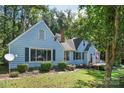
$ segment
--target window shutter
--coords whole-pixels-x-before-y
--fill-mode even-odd
[[[56,57],[55,58],[56,54],[56,52],[54,48],[53,51],[53,61],[57,60],[55,59]]]
[[[28,62],[29,60],[29,48],[25,48],[25,61]]]
[[[82,59],[84,59],[84,52],[82,52]]]

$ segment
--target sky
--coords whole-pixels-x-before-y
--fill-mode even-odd
[[[50,9],[55,8],[57,8],[57,10],[62,11],[67,10],[67,9],[72,11],[73,12],[77,12],[78,8],[78,5],[50,5],[49,7]]]

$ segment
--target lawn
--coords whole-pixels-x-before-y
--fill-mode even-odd
[[[102,71],[94,70],[80,69],[80,70],[73,72],[69,72],[53,73],[47,73],[41,74],[34,76],[29,76],[18,79],[10,80],[1,80],[0,83],[0,87],[10,87],[14,88],[18,87],[23,88],[42,88],[46,87],[48,88],[53,87],[66,88],[70,88],[70,87],[72,88],[76,86],[77,86],[78,83],[76,83],[80,80],[81,81],[90,81],[88,80],[92,81],[96,80],[98,81],[102,80],[104,76],[104,72]],[[124,70],[120,69],[118,71],[114,71],[112,74],[112,77],[115,78],[119,77],[120,76],[124,76]]]

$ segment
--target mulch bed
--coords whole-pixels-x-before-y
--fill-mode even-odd
[[[29,72],[27,72],[19,74],[19,77],[12,78],[8,76],[10,75],[8,74],[0,74],[0,80],[9,80],[20,79],[24,77],[31,76],[35,76],[43,74],[49,74],[47,73],[53,74],[58,73],[59,74],[67,72],[71,73],[72,72],[78,71],[80,69],[76,69],[73,71],[66,71],[68,70],[64,71],[60,71],[50,70],[50,72],[43,73],[41,72],[42,73],[38,72],[38,70],[33,71]]]

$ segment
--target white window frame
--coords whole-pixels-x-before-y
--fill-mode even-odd
[[[53,60],[53,51],[52,50],[54,49],[46,48],[31,48],[30,46],[29,51],[29,63],[36,63],[47,62],[45,61],[31,61],[31,49],[37,49],[46,50],[50,50],[51,52],[51,60],[48,60],[52,62]]]
[[[42,29],[41,28],[38,32],[38,39],[41,40],[46,40],[46,31]],[[44,33],[44,38],[42,39],[40,35],[42,34],[40,34],[41,32],[42,30]]]
[[[82,54],[81,53],[83,52],[75,51],[74,50],[75,53],[80,53],[80,59],[76,59],[76,54],[74,55],[73,53],[73,56],[75,56],[75,60],[74,58],[75,62],[77,60],[82,60],[82,56],[81,58]]]
[[[64,51],[64,61],[70,61],[70,51]],[[65,57],[65,52],[68,52],[69,54],[69,60],[66,60]]]

